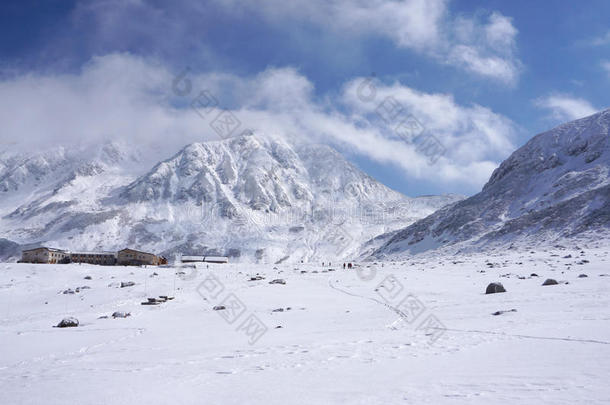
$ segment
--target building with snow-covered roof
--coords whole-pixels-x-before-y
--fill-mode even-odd
[[[216,256],[181,256],[181,259],[180,257],[182,263],[193,263],[197,262],[214,263],[228,263],[228,257]]]

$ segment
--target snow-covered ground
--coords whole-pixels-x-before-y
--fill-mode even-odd
[[[610,249],[571,249],[516,253],[442,257],[392,263],[363,263],[354,270],[344,270],[339,262],[330,266],[298,265],[201,265],[197,268],[145,268],[62,265],[0,264],[0,402],[14,404],[215,404],[375,404],[408,403],[420,404],[607,403],[610,397]],[[52,327],[67,315],[79,318],[80,327],[60,329]],[[175,299],[156,306],[141,306],[140,302],[159,295],[172,295]],[[485,296],[485,286],[494,281],[501,282],[508,292]],[[131,312],[131,317],[99,319],[116,311]],[[555,278],[559,285],[541,286],[546,278]],[[89,286],[73,294],[63,294],[63,290]],[[258,319],[267,330],[255,329],[252,319]],[[131,287],[119,288],[124,280],[137,283]],[[259,272],[265,280],[248,281]],[[281,277],[287,284],[268,284]],[[227,309],[214,312],[213,307],[223,304]],[[517,310],[494,316],[495,311]],[[230,308],[239,301],[239,312]]]

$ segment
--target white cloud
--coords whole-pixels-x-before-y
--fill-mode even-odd
[[[407,49],[443,64],[453,66],[478,76],[513,86],[518,80],[522,65],[517,55],[516,39],[518,32],[511,19],[497,12],[477,12],[473,15],[452,15],[449,8],[450,0],[206,0],[178,0],[166,3],[137,0],[98,0],[78,2],[71,17],[72,30],[60,39],[53,39],[50,49],[74,48],[75,34],[83,41],[78,43],[94,54],[134,50],[148,54],[160,55],[172,59],[183,59],[185,54],[197,59],[198,65],[213,68],[227,63],[225,52],[217,51],[213,43],[209,42],[208,27],[217,24],[217,18],[238,24],[240,20],[247,19],[266,26],[273,25],[275,31],[292,36],[295,43],[307,46],[318,43],[306,34],[293,28],[311,25],[334,39],[347,40],[357,48],[358,40],[368,36],[387,38],[399,48]]]
[[[486,77],[499,80],[510,85],[515,84],[521,71],[521,63],[516,56],[516,38],[518,31],[513,25],[511,19],[497,12],[493,12],[488,17],[487,21],[479,21],[475,18],[457,17],[453,25],[455,39],[447,52],[447,59],[449,63]]]
[[[445,180],[454,180],[468,183],[467,176],[471,176],[472,183],[482,184],[488,177],[498,161],[506,157],[514,148],[511,140],[516,132],[514,124],[508,119],[480,105],[464,106],[457,104],[450,94],[434,94],[426,93],[395,83],[391,85],[375,85],[375,101],[363,102],[362,97],[358,97],[360,87],[365,79],[360,78],[345,85],[343,96],[344,102],[352,108],[354,112],[363,115],[373,114],[380,104],[389,97],[398,101],[399,105],[404,108],[404,114],[412,115],[426,128],[426,132],[438,138],[446,149],[446,155],[437,163],[440,171],[439,176],[445,176]],[[422,156],[412,159],[401,159],[400,164],[416,175],[431,169],[424,164]],[[489,170],[479,170],[486,166]],[[388,148],[394,147],[388,143]],[[473,171],[474,166],[479,169]]]
[[[605,60],[607,61],[602,61],[601,64],[602,67],[607,74],[610,79],[610,60]]]
[[[610,31],[608,31],[600,36],[585,38],[586,39],[581,39],[574,41],[574,45],[580,47],[600,47],[610,45]]]
[[[512,20],[509,18],[497,12],[495,12],[490,15],[488,24],[485,25],[484,28],[489,45],[493,48],[499,51],[503,51],[507,49],[511,49],[515,47],[515,38],[518,32],[512,24]]]
[[[388,38],[401,48],[411,49],[445,63],[459,67],[467,71],[511,85],[515,85],[521,70],[521,63],[516,55],[516,37],[518,33],[511,19],[497,12],[493,12],[481,21],[478,17],[452,17],[449,12],[447,0],[407,0],[403,1],[389,0],[295,0],[288,2],[281,0],[216,0],[223,6],[237,13],[251,13],[258,15],[275,24],[291,24],[295,21],[312,23],[328,31],[341,35],[376,35]]]
[[[561,94],[553,94],[538,99],[534,101],[535,105],[541,108],[549,110],[552,118],[562,122],[569,121],[585,117],[593,114],[598,110],[585,99],[573,97],[569,95]]]
[[[318,25],[322,27],[352,35],[376,33],[391,38],[400,46],[416,48],[423,48],[435,43],[440,40],[439,25],[446,12],[446,0],[407,0],[403,1],[373,0],[333,0],[329,1],[317,0],[293,0],[288,2],[280,0],[216,0],[219,4],[235,13],[254,13],[274,23],[284,23],[288,20],[295,20],[304,21]]]
[[[347,83],[339,97],[330,94],[321,99],[315,98],[313,84],[294,68],[271,68],[253,76],[243,77],[224,73],[188,74],[185,80],[175,81],[176,76],[164,66],[155,62],[126,54],[112,54],[95,58],[76,74],[54,75],[25,75],[0,82],[0,120],[3,124],[3,138],[18,140],[23,147],[32,148],[58,144],[87,143],[119,138],[148,145],[153,145],[167,157],[189,142],[218,139],[209,124],[218,110],[203,118],[191,108],[191,102],[205,89],[218,100],[220,108],[229,108],[242,123],[240,130],[248,128],[271,136],[285,137],[288,141],[326,143],[342,149],[354,151],[373,160],[400,168],[400,175],[440,184],[461,184],[467,192],[477,191],[487,179],[496,165],[514,149],[511,140],[515,133],[515,126],[510,120],[480,105],[461,106],[448,94],[428,94],[396,83],[391,85],[376,84],[375,100],[363,101],[358,98],[358,88],[364,78],[359,78]],[[394,125],[382,126],[373,111],[388,96],[394,97],[407,111],[415,116],[442,144],[446,151],[433,167],[429,165],[426,156],[417,149],[418,144],[406,142],[395,135]]]
[[[592,39],[589,43],[594,46],[602,46],[610,44],[610,31],[608,31],[605,35],[598,37]]]
[[[172,74],[161,65],[124,54],[114,54],[92,59],[79,73],[56,75],[29,74],[0,82],[0,120],[3,124],[2,136],[16,141],[24,147],[43,147],[56,144],[64,144],[98,142],[108,139],[126,138],[132,141],[143,143],[156,142],[161,143],[170,138],[175,138],[171,142],[186,142],[202,132],[199,120],[188,111],[174,108],[169,104],[167,96],[172,80]]]
[[[457,45],[451,51],[448,56],[448,60],[453,64],[459,66],[483,76],[498,79],[506,83],[511,84],[515,82],[518,70],[518,68],[512,60],[494,56],[483,56],[478,49],[471,46],[463,45]]]

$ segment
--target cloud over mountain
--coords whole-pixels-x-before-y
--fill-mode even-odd
[[[365,102],[358,99],[358,86],[368,78],[357,78],[347,83],[339,95],[315,96],[313,83],[293,67],[270,68],[255,75],[243,76],[217,72],[200,73],[188,71],[178,72],[154,60],[122,53],[95,57],[78,72],[66,74],[50,74],[32,73],[6,79],[0,83],[0,120],[4,121],[3,143],[16,142],[24,150],[33,146],[81,144],[99,142],[109,139],[123,139],[140,144],[160,157],[168,150],[177,150],[186,143],[218,139],[218,134],[210,124],[221,111],[227,110],[242,123],[239,131],[248,129],[271,136],[289,138],[293,141],[325,143],[354,152],[378,162],[395,165],[404,175],[437,183],[458,182],[472,189],[479,187],[501,158],[510,153],[515,125],[507,118],[479,105],[461,106],[450,95],[425,93],[396,83],[388,84],[376,83],[376,99]],[[397,137],[393,125],[383,125],[373,112],[389,97],[395,98],[409,114],[414,115],[430,133],[434,134],[445,150],[432,171],[428,159],[417,146]],[[204,101],[214,99],[214,104],[209,116],[197,111]],[[212,98],[202,100],[202,93]]]

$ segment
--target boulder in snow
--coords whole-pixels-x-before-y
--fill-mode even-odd
[[[79,323],[78,319],[72,317],[68,317],[63,319],[62,320],[56,327],[60,328],[73,327],[78,327]]]
[[[506,292],[506,291],[502,284],[498,282],[493,282],[495,283],[491,283],[488,285],[485,293],[487,294],[500,293]]]
[[[512,309],[510,310],[500,310],[493,313],[491,314],[495,316],[497,316],[506,313],[513,312],[517,312],[517,310],[516,309]]]
[[[125,312],[117,311],[112,314],[113,319],[114,318],[126,318],[132,315],[128,312]]]
[[[126,281],[128,282],[121,282],[120,284],[120,288],[130,287],[135,285],[135,282],[131,281]]]

